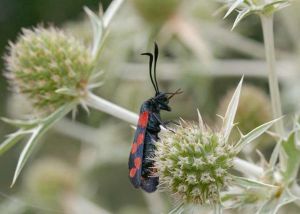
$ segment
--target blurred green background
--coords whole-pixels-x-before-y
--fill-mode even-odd
[[[171,101],[172,113],[163,113],[163,120],[176,120],[181,117],[187,120],[195,120],[198,107],[207,123],[216,129],[220,122],[214,114],[224,114],[226,105],[234,87],[242,75],[246,75],[246,83],[243,90],[237,117],[241,131],[246,132],[271,119],[261,27],[257,17],[250,17],[241,23],[234,31],[230,31],[235,16],[222,20],[222,14],[212,15],[221,6],[214,1],[198,0],[185,1],[175,0],[128,0],[113,21],[101,60],[105,74],[105,84],[95,92],[106,99],[131,110],[137,113],[142,102],[154,94],[148,75],[146,59],[140,56],[141,53],[152,49],[153,41],[157,41],[160,47],[161,55],[158,65],[158,78],[163,91],[173,91],[180,87],[185,93]],[[157,213],[166,212],[172,208],[172,200],[160,193],[147,195],[138,190],[133,189],[128,180],[127,160],[134,131],[128,124],[105,114],[93,110],[88,114],[80,108],[76,120],[72,122],[69,117],[57,124],[40,142],[40,147],[28,162],[17,183],[13,188],[9,188],[20,152],[24,144],[20,143],[0,158],[0,213],[73,213]],[[88,45],[91,38],[91,30],[82,6],[87,6],[94,11],[98,10],[99,0],[54,0],[50,1],[0,0],[0,53],[2,57],[9,40],[14,41],[21,29],[39,25],[55,25],[76,36]],[[299,10],[300,6],[298,1],[291,6],[275,15],[275,34],[280,82],[285,113],[289,116],[294,112],[298,112],[300,94],[298,65],[300,29],[297,25],[300,20]],[[0,81],[0,117],[23,118],[30,110],[25,99],[10,92],[5,78],[1,74]],[[250,160],[257,160],[255,149],[261,149],[267,158],[273,146],[272,139],[266,135],[258,140],[255,146],[247,148],[241,155]],[[15,129],[0,121],[0,140],[4,140],[6,135]],[[100,1],[104,9],[109,5],[108,1]],[[233,133],[232,140],[236,139],[237,133]],[[4,71],[3,60],[0,67]]]

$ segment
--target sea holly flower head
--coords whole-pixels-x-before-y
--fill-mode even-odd
[[[239,13],[238,14],[234,23],[232,29],[235,28],[240,21],[247,16],[252,14],[269,15],[273,14],[273,13],[286,7],[290,4],[291,0],[221,0],[221,2],[225,4],[225,6],[229,8],[224,17],[225,18],[230,15],[233,11],[237,11]]]
[[[224,137],[217,132],[214,132],[207,128],[200,130],[198,125],[191,123],[183,122],[176,127],[175,133],[170,136],[167,134],[162,135],[161,142],[157,144],[156,166],[159,170],[160,183],[163,183],[173,192],[185,202],[188,203],[204,204],[208,201],[215,203],[219,201],[219,192],[230,178],[228,175],[228,171],[232,166],[232,162],[235,155],[233,147],[228,143],[226,143]]]
[[[34,107],[40,110],[48,112],[52,112],[61,106],[81,96],[84,96],[91,74],[92,74],[93,62],[90,52],[81,42],[59,30],[53,27],[48,28],[40,27],[32,29],[23,29],[22,33],[15,44],[10,43],[8,54],[6,57],[6,64],[7,72],[6,74],[10,81],[12,86],[19,92],[27,96],[29,101],[31,101]]]
[[[108,26],[114,16],[122,4],[124,0],[117,0],[112,2],[104,14],[101,12],[97,15],[87,8],[84,9],[90,20],[93,33],[93,39],[89,48],[85,47],[81,42],[71,35],[64,34],[64,32],[53,27],[46,28],[42,27],[38,27],[31,29],[24,29],[15,44],[11,42],[6,57],[6,74],[13,88],[27,97],[39,114],[32,114],[28,120],[15,120],[4,118],[1,119],[19,128],[15,133],[8,135],[6,140],[0,146],[0,155],[4,153],[25,137],[28,137],[19,159],[13,178],[12,185],[14,184],[29,157],[33,151],[41,137],[58,121],[71,111],[75,112],[77,104],[81,104],[88,111],[87,106],[99,107],[102,110],[110,113],[122,109],[122,115],[128,112],[109,102],[92,94],[91,89],[101,86],[102,82],[98,80],[102,73],[99,69],[99,65],[98,61],[104,42],[103,36],[107,31]],[[134,115],[130,120],[135,120]]]
[[[199,123],[195,124],[190,122],[181,121],[181,123],[174,128],[173,132],[165,132],[161,134],[161,139],[156,145],[157,149],[155,158],[157,173],[160,179],[160,188],[168,190],[179,200],[184,204],[209,204],[219,207],[221,202],[220,193],[228,187],[236,177],[229,172],[232,167],[234,159],[244,146],[252,142],[272,126],[278,120],[274,120],[257,127],[245,135],[241,134],[241,138],[236,142],[230,142],[229,136],[234,126],[234,120],[239,100],[242,84],[241,80],[229,104],[225,115],[223,119],[223,123],[221,129],[216,131],[211,129],[205,125],[199,112],[198,113]]]

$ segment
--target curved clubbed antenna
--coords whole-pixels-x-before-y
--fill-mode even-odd
[[[152,70],[153,58],[153,54],[149,53],[144,53],[140,55],[144,55],[149,56],[149,73],[151,81],[156,93],[158,93],[158,87],[157,89],[153,79],[152,74]]]
[[[157,90],[157,95],[158,95],[160,91],[159,92],[158,82],[157,84],[156,70],[156,66],[159,54],[158,46],[156,42],[155,41],[154,48],[154,78]]]

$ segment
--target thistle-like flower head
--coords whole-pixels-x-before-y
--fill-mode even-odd
[[[155,159],[161,183],[168,189],[174,193],[186,203],[203,204],[207,202],[216,203],[219,201],[219,193],[229,179],[228,171],[232,166],[232,161],[235,154],[233,148],[230,144],[225,142],[224,136],[217,132],[215,132],[205,128],[201,129],[197,124],[183,122],[175,128],[175,133],[170,136],[170,133],[163,134],[161,138],[161,142],[157,144],[157,151]]]
[[[207,127],[203,122],[200,114],[198,111],[199,124],[182,121],[180,125],[176,126],[172,132],[166,132],[162,133],[160,141],[156,143],[156,154],[154,158],[158,175],[160,179],[160,187],[168,190],[180,200],[182,204],[205,204],[218,205],[221,203],[220,192],[227,187],[234,176],[229,171],[233,165],[233,161],[235,157],[241,150],[244,146],[250,143],[262,134],[274,124],[278,120],[274,120],[257,127],[244,136],[241,132],[241,138],[235,142],[228,140],[234,124],[234,120],[240,96],[242,81],[241,81],[234,93],[229,104],[220,130],[214,131]]]
[[[6,58],[6,74],[10,81],[12,86],[25,96],[41,114],[35,115],[27,120],[14,120],[6,118],[1,118],[6,122],[16,126],[19,130],[8,136],[6,140],[0,145],[0,155],[4,153],[24,137],[28,137],[28,140],[19,158],[12,183],[13,186],[25,164],[40,138],[57,122],[72,110],[76,114],[75,107],[80,103],[88,112],[88,107],[93,107],[115,115],[121,110],[119,117],[125,119],[124,114],[129,115],[131,121],[136,121],[136,115],[92,94],[91,89],[101,86],[102,82],[95,82],[102,73],[98,70],[100,66],[99,60],[100,52],[104,44],[104,39],[103,35],[107,32],[108,27],[112,19],[122,4],[124,0],[118,0],[112,2],[103,15],[100,9],[99,16],[85,7],[85,11],[89,17],[92,28],[93,35],[90,48],[86,48],[81,42],[57,29],[52,27],[48,28],[38,27],[32,30],[24,29],[22,33],[15,44],[11,43]]]
[[[31,30],[27,29],[23,29],[22,33],[15,44],[11,42],[6,60],[7,75],[11,82],[12,86],[20,92],[28,97],[35,108],[45,111],[53,111],[64,104],[69,102],[84,95],[88,81],[92,72],[93,63],[91,55],[89,51],[81,42],[57,29],[52,27],[47,29],[42,27],[38,27]],[[71,93],[60,93],[66,89]]]

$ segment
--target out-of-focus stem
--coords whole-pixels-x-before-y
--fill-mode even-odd
[[[278,80],[275,67],[275,60],[276,62],[275,55],[274,41],[273,24],[273,15],[265,15],[263,14],[260,16],[262,25],[264,39],[265,47],[266,58],[268,66],[269,81],[269,85],[271,98],[273,117],[274,119],[282,117],[281,102],[280,97]],[[284,134],[284,128],[282,120],[275,124],[275,126],[276,132],[281,136],[285,135]]]
[[[138,115],[126,109],[121,107],[102,98],[97,96],[90,92],[88,92],[86,97],[85,100],[86,104],[91,107],[101,111],[109,114],[115,117],[125,121],[131,124],[136,125],[138,121]]]

